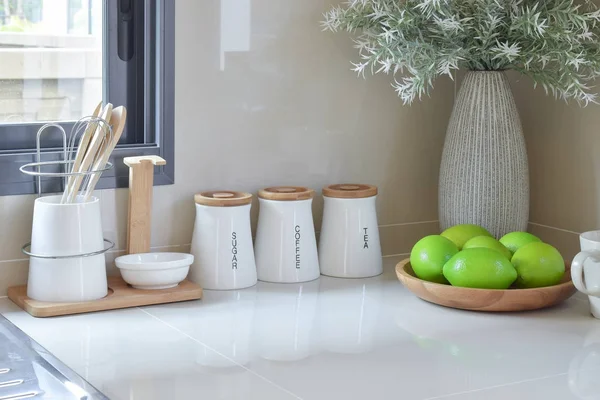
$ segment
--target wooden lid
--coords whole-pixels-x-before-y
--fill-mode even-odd
[[[212,191],[202,192],[194,196],[194,201],[198,204],[209,206],[222,207],[238,206],[250,204],[252,200],[252,196],[250,193],[231,191],[224,190],[222,191]]]
[[[333,184],[335,185],[330,185],[323,188],[323,196],[327,197],[338,198],[347,198],[347,199],[371,197],[377,195],[378,191],[377,187],[373,185],[359,184]]]
[[[311,199],[314,197],[315,191],[311,189],[305,187],[285,186],[279,187],[271,187],[263,189],[258,192],[258,197],[263,199],[272,200],[284,201],[303,200]]]

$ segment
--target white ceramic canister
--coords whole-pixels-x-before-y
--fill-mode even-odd
[[[377,187],[372,185],[354,184],[335,184],[323,188],[324,204],[323,218],[319,244],[319,260],[322,275],[346,278],[363,278],[375,276],[382,273],[382,256],[376,210],[376,203]]]
[[[47,257],[72,256],[101,251],[105,248],[102,233],[100,203],[98,198],[92,197],[88,202],[61,204],[61,195],[42,197],[35,200],[33,217],[31,247],[31,254]],[[87,257],[55,258],[30,257],[27,293],[28,297],[39,301],[58,302],[70,302],[89,301],[103,298],[108,294],[105,257],[103,253]]]
[[[294,283],[310,281],[318,278],[320,274],[312,210],[312,200],[314,196],[314,190],[303,187],[271,187],[259,191],[260,210],[257,229],[255,248],[258,277],[261,281],[280,283]]]
[[[250,287],[256,284],[257,276],[252,239],[250,220],[250,212],[252,195],[248,193],[229,191],[211,191],[195,195],[196,217],[191,247],[191,252],[194,256],[194,262],[191,266],[189,276],[190,280],[199,284],[205,289],[220,290],[229,290]]]

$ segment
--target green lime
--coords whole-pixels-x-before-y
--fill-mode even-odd
[[[565,273],[565,265],[564,260],[559,251],[549,244],[538,242],[533,242],[522,247],[515,252],[511,260],[518,273],[518,277],[515,285],[520,288],[530,288],[550,286],[560,283]]]
[[[443,267],[443,274],[450,283],[454,286],[474,288],[493,289],[507,289],[517,278],[517,272],[509,260],[497,251],[487,248],[472,248],[463,250],[452,257]]]
[[[518,249],[527,244],[535,242],[541,242],[541,240],[536,236],[526,232],[512,232],[503,236],[499,241],[514,254]]]
[[[464,244],[463,249],[476,248],[489,248],[495,250],[499,252],[503,255],[509,260],[511,259],[513,253],[497,240],[491,237],[487,236],[478,236],[471,239]]]
[[[423,238],[416,243],[411,251],[410,260],[411,265],[417,277],[421,279],[433,282],[448,284],[447,280],[443,277],[442,269],[445,263],[459,251],[454,243],[442,236],[438,235],[431,235]]]
[[[453,241],[460,251],[466,242],[471,239],[478,236],[486,236],[493,237],[485,228],[475,225],[471,224],[462,224],[460,225],[456,225],[447,229],[441,233],[441,235]]]

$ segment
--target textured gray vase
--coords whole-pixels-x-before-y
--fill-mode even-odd
[[[504,72],[486,71],[473,71],[467,73],[458,94],[447,130],[440,170],[439,191],[439,217],[442,230],[457,224],[471,223],[483,226],[498,238],[508,232],[526,230],[529,213],[529,180],[526,148],[520,120],[507,77]]]

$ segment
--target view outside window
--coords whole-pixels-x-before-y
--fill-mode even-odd
[[[12,124],[21,122],[64,121],[79,119],[90,114],[102,99],[103,90],[102,75],[102,49],[103,9],[102,0],[0,0],[0,124]]]

